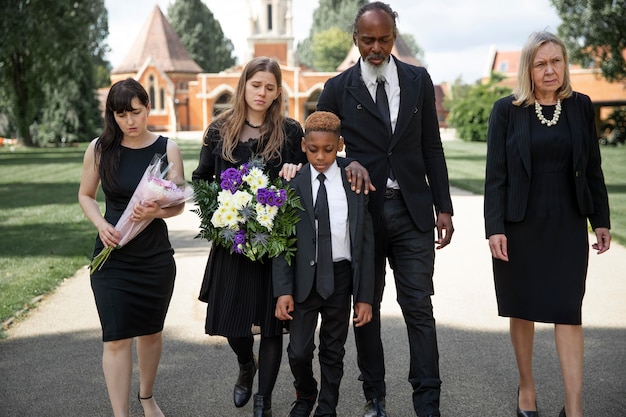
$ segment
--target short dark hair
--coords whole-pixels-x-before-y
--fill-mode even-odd
[[[393,22],[393,26],[394,34],[398,33],[397,29],[396,20],[398,17],[398,13],[393,10],[390,5],[379,1],[374,2],[365,4],[366,5],[361,6],[357,12],[355,19],[353,23],[353,36],[356,36],[358,33],[358,22],[364,13],[375,10],[380,10],[385,12],[392,18]]]

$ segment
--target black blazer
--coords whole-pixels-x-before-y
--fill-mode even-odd
[[[300,197],[304,210],[299,212],[301,220],[296,224],[297,246],[297,252],[290,267],[283,256],[274,258],[272,271],[274,296],[293,295],[295,302],[299,303],[304,302],[311,292],[315,279],[316,235],[311,182],[311,171],[308,163],[302,167],[297,176],[289,183]],[[372,304],[374,291],[374,236],[371,218],[367,209],[367,197],[363,193],[357,194],[351,190],[343,168],[340,169],[348,205],[348,217],[352,259],[351,263],[353,298],[354,302],[363,302]]]
[[[346,156],[358,160],[368,171],[377,191],[370,196],[369,208],[376,230],[381,214],[387,178],[391,167],[398,182],[411,217],[420,231],[432,230],[434,226],[433,205],[437,212],[453,213],[449,187],[447,168],[441,142],[435,104],[434,88],[430,76],[424,68],[403,63],[394,57],[398,72],[400,89],[400,105],[396,128],[390,139],[388,131],[366,86],[362,80],[359,62],[342,73],[328,80],[318,102],[317,109],[335,113],[341,119],[341,128],[346,146]]]
[[[529,108],[513,105],[513,95],[498,100],[494,105],[489,120],[484,201],[484,210],[486,237],[505,233],[504,221],[517,222],[523,220],[526,211],[532,174]],[[575,92],[572,96],[562,102],[563,113],[567,114],[567,119],[573,145],[573,169],[571,173],[575,186],[578,208],[582,214],[587,216],[593,228],[602,227],[610,228],[608,196],[601,167],[601,160],[594,118],[593,106],[588,96]]]

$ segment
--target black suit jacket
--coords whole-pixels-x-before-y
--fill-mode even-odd
[[[513,95],[499,100],[494,104],[489,122],[484,203],[486,237],[505,233],[504,221],[515,222],[523,220],[526,211],[532,174],[530,126],[529,111],[527,107],[513,105]],[[562,112],[566,114],[573,146],[573,169],[571,173],[575,186],[578,208],[582,214],[587,216],[593,228],[602,227],[610,228],[608,197],[601,166],[601,160],[595,125],[593,106],[588,96],[575,92],[572,96],[562,101]]]
[[[391,139],[385,124],[361,76],[359,63],[327,81],[318,102],[317,109],[335,113],[341,119],[341,127],[346,146],[346,156],[360,162],[368,171],[377,191],[371,195],[369,205],[375,230],[380,218],[387,178],[391,167],[398,182],[410,214],[418,229],[425,232],[434,228],[433,205],[437,212],[453,213],[450,195],[447,168],[441,142],[435,104],[434,86],[426,69],[401,62],[394,57],[398,72],[400,89],[400,107],[395,131]]]
[[[297,246],[296,255],[290,267],[283,256],[274,258],[272,275],[273,279],[274,296],[293,295],[295,302],[300,303],[306,300],[312,290],[315,279],[316,235],[311,180],[311,171],[308,163],[302,167],[297,176],[289,183],[300,197],[304,210],[300,212],[300,221],[296,224]],[[354,302],[363,302],[372,304],[374,291],[374,237],[371,218],[367,209],[367,197],[363,193],[357,194],[352,191],[346,178],[345,171],[341,167],[341,174],[347,199],[349,228],[351,247],[351,263],[353,298]]]

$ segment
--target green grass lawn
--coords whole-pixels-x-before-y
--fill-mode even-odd
[[[450,182],[453,186],[480,194],[483,194],[485,169],[486,143],[480,142],[469,142],[453,140],[444,142],[444,146],[448,167]],[[614,240],[626,246],[626,146],[615,147],[611,146],[601,146],[602,165],[608,192],[611,215],[611,231]]]
[[[30,149],[18,147],[12,152],[0,147],[0,253],[0,324],[25,307],[36,297],[47,293],[88,263],[93,249],[96,230],[84,216],[77,202],[77,195],[84,151],[87,145],[81,144],[75,147]],[[445,141],[444,145],[451,184],[456,187],[479,193],[483,192],[486,145],[482,143],[455,141]],[[602,147],[603,165],[610,198],[612,218],[612,233],[618,242],[626,245],[626,147],[606,147]],[[194,141],[179,141],[183,156],[186,178],[190,180],[192,171],[196,167],[201,143]],[[98,201],[104,202],[101,193]]]
[[[97,232],[94,226],[87,220],[78,204],[77,198],[83,157],[87,144],[81,144],[76,147],[52,148],[27,148],[17,147],[12,153],[4,147],[0,149],[0,324],[25,307],[36,297],[48,292],[89,262]],[[186,178],[190,180],[191,172],[197,165],[200,142],[179,141],[184,161]],[[98,198],[104,210],[103,197],[101,191]]]

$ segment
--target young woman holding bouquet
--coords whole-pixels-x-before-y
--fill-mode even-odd
[[[279,370],[283,347],[283,323],[274,317],[275,301],[272,290],[271,259],[253,261],[243,255],[231,253],[229,249],[213,244],[210,253],[199,299],[208,303],[205,330],[207,334],[225,336],[237,357],[240,369],[233,393],[233,400],[236,407],[243,407],[251,397],[254,376],[259,369],[258,391],[254,398],[254,417],[271,417],[271,395]],[[304,133],[298,122],[284,116],[283,102],[281,93],[282,75],[279,65],[275,60],[265,57],[257,57],[250,61],[244,69],[232,99],[232,106],[208,126],[205,133],[198,166],[192,175],[192,180],[219,181],[221,172],[229,168],[237,167],[249,161],[253,156],[262,158],[271,180],[280,176],[291,177],[295,176],[295,165],[306,162],[306,157],[299,146]],[[258,363],[253,352],[253,342],[252,325],[259,325],[261,334]]]
[[[103,331],[103,370],[113,411],[116,417],[129,417],[129,398],[133,365],[131,347],[136,336],[140,383],[137,395],[146,416],[164,416],[152,395],[162,349],[162,331],[166,314],[173,291],[176,268],[164,218],[175,216],[183,212],[184,202],[164,209],[152,201],[143,201],[133,207],[131,221],[137,222],[152,219],[146,228],[125,245],[111,252],[110,257],[100,269],[92,270],[91,283]],[[115,227],[155,154],[165,155],[172,167],[168,178],[177,184],[184,184],[184,174],[181,154],[176,143],[147,130],[147,120],[150,109],[149,96],[136,80],[129,78],[113,84],[107,98],[105,113],[105,127],[101,135],[90,143],[85,153],[78,199],[85,214],[98,230],[94,254],[107,247],[116,247],[122,237]],[[106,209],[103,217],[95,198],[100,182],[105,195]]]

